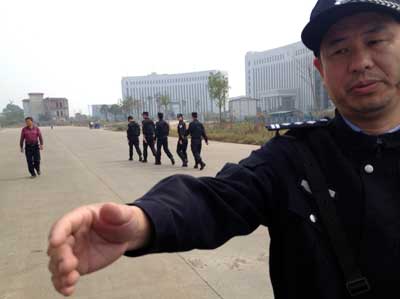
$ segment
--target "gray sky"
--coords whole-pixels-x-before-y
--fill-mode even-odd
[[[20,105],[22,99],[27,97],[27,92],[44,92],[47,97],[67,97],[70,101],[70,113],[87,112],[89,104],[115,103],[121,96],[120,80],[122,76],[146,75],[152,72],[163,73],[175,73],[219,69],[229,72],[230,86],[230,97],[245,94],[244,60],[246,51],[262,51],[299,41],[301,30],[308,21],[310,12],[316,0],[285,1],[259,0],[234,1],[230,0],[91,0],[0,0],[0,111],[11,100]]]

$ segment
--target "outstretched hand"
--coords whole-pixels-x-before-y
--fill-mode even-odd
[[[52,282],[56,290],[67,297],[73,293],[80,276],[97,271],[113,263],[127,251],[141,248],[147,244],[151,237],[151,228],[148,218],[140,208],[136,207],[111,203],[105,203],[80,207],[65,215],[53,225],[49,235],[49,241],[48,254],[50,258],[49,269],[52,275]]]

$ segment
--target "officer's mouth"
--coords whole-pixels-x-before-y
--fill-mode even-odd
[[[377,91],[381,83],[381,81],[375,80],[366,80],[364,81],[359,81],[352,85],[350,89],[349,90],[350,94],[359,96],[366,95],[373,93]]]

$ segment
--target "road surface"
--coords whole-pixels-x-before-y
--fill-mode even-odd
[[[136,161],[128,162],[128,147],[124,133],[73,127],[57,127],[53,130],[42,128],[46,147],[42,155],[42,176],[36,179],[29,179],[24,156],[18,149],[19,130],[13,129],[0,130],[0,272],[0,299],[34,299],[61,298],[52,288],[47,267],[48,260],[46,254],[48,232],[52,223],[66,212],[80,205],[109,201],[120,203],[133,202],[162,178],[179,173],[198,176],[202,175],[213,176],[227,162],[237,162],[248,155],[256,146],[210,142],[210,146],[204,146],[203,155],[208,167],[202,172],[193,169],[193,158],[189,152],[191,166],[187,169],[182,169],[176,153],[177,166],[173,166],[163,157],[163,165],[159,167],[153,164],[153,158],[145,165]],[[217,250],[153,255],[133,259],[124,257],[108,268],[96,273],[81,278],[76,292],[71,298],[90,299],[137,299],[141,298],[160,299],[196,299],[247,298],[252,299],[273,298],[268,271],[268,234],[266,228],[260,228],[249,236],[235,238]],[[175,150],[176,139],[170,138],[170,148]]]

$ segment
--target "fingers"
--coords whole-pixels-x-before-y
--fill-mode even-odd
[[[69,296],[72,295],[75,290],[76,285],[80,277],[79,273],[76,271],[74,271],[65,276],[60,277],[54,276],[53,275],[51,279],[54,287],[57,291],[65,296]]]
[[[54,248],[49,250],[50,260],[48,268],[52,275],[52,282],[55,289],[62,294],[66,296],[70,295],[75,291],[75,286],[79,280],[80,274],[77,269],[79,262],[73,253],[72,245],[74,241],[70,239],[67,241],[71,244],[64,244],[58,248]]]
[[[60,247],[54,249],[50,251],[49,271],[55,276],[60,276],[65,275],[77,269],[78,267],[78,260],[74,254],[73,255],[73,250],[71,246],[67,245],[63,245]]]
[[[83,207],[70,212],[66,215],[56,222],[50,232],[49,239],[49,247],[57,247],[64,243],[67,239],[70,236],[77,232],[84,222],[86,216],[90,216],[90,212],[87,208]]]

